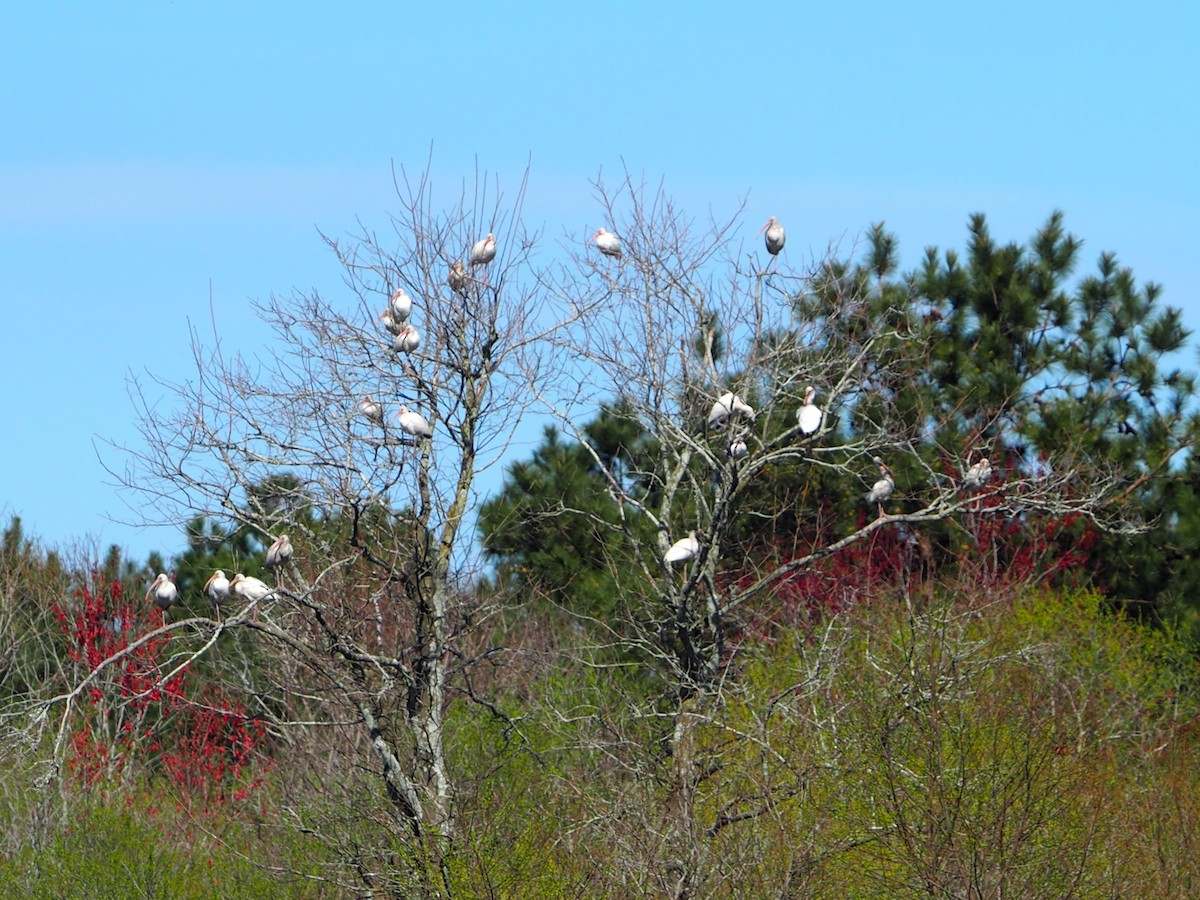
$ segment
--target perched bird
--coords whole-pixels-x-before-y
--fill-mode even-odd
[[[259,579],[254,577],[248,577],[241,573],[237,573],[230,581],[230,593],[235,594],[249,601],[260,601],[266,599],[273,599],[275,595],[275,590]]]
[[[755,413],[754,409],[732,392],[726,392],[715,401],[709,413],[708,424],[710,428],[719,428],[725,425],[729,418],[736,416],[744,416],[753,420]]]
[[[382,312],[378,318],[388,332],[394,335],[398,333],[404,326],[404,322],[395,320],[390,307]]]
[[[592,237],[595,244],[602,254],[612,257],[617,258],[621,257],[622,253],[621,243],[618,237],[603,228],[599,228]]]
[[[287,564],[292,558],[294,550],[288,535],[282,535],[270,545],[267,551],[265,563],[267,569],[274,569]]]
[[[204,588],[212,602],[219,620],[221,617],[221,605],[228,597],[230,590],[230,581],[222,570],[216,570],[205,584]]]
[[[676,542],[669,548],[664,556],[664,560],[667,564],[690,560],[699,552],[700,546],[694,530],[689,532],[689,536]]]
[[[370,395],[367,395],[359,401],[359,409],[362,415],[371,421],[377,424],[382,424],[384,420],[384,414],[383,407],[377,402],[372,399]]]
[[[969,467],[962,480],[962,489],[974,489],[982,487],[989,481],[992,473],[992,467],[988,456],[982,456]]]
[[[888,466],[880,458],[876,457],[872,460],[879,466],[881,477],[876,481],[871,489],[865,496],[865,501],[869,504],[878,504],[880,517],[884,515],[882,503],[892,496],[895,485]]]
[[[797,410],[797,421],[801,430],[805,434],[812,434],[820,428],[823,416],[822,410],[813,403],[816,388],[808,386],[805,393],[804,404]]]
[[[396,417],[402,430],[418,439],[432,437],[433,431],[430,425],[421,414],[407,410],[407,406],[401,404]]]
[[[447,279],[447,283],[454,292],[461,294],[466,294],[469,284],[470,278],[461,260],[456,260],[450,268]]]
[[[164,573],[159,573],[146,592],[145,599],[150,600],[152,596],[155,603],[162,613],[164,626],[166,622],[166,612],[179,601],[179,592],[171,577]]]
[[[405,324],[395,335],[392,346],[393,351],[399,353],[409,353],[416,349],[420,343],[420,334],[411,324]]]
[[[469,259],[469,264],[473,266],[480,265],[485,265],[491,262],[496,256],[496,242],[493,233],[489,232],[484,238],[474,244],[470,252]]]
[[[728,454],[731,458],[737,460],[746,456],[748,452],[748,446],[745,440],[738,438],[731,442],[727,448]]]
[[[760,233],[765,233],[765,243],[768,253],[773,256],[777,255],[783,249],[786,238],[785,231],[783,227],[773,215],[760,229]]]
[[[264,601],[277,599],[276,590],[257,578],[248,577],[238,572],[230,582],[230,593],[238,595],[250,603],[255,604],[254,613],[254,619],[257,620],[257,603]]]
[[[413,303],[411,296],[405,291],[403,287],[400,287],[392,294],[389,305],[389,311],[394,324],[399,324],[405,322],[411,314]]]

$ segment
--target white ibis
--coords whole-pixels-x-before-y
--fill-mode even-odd
[[[753,420],[756,411],[732,392],[726,392],[715,401],[709,413],[708,424],[710,428],[721,428],[732,416],[744,416]]]
[[[276,590],[257,578],[253,577],[248,577],[238,572],[230,582],[230,593],[240,596],[250,603],[254,605],[254,617],[257,621],[257,603],[264,601],[277,599]]]
[[[401,404],[396,417],[402,430],[418,439],[432,437],[433,431],[430,425],[421,414],[408,410],[407,406]]]
[[[874,483],[871,489],[865,496],[865,501],[869,504],[878,504],[880,517],[884,515],[882,503],[892,496],[895,485],[888,466],[880,458],[876,457],[872,459],[879,467],[881,478]]]
[[[390,306],[379,315],[378,319],[389,333],[395,335],[404,327],[404,323],[396,320],[393,315]]]
[[[221,618],[221,605],[228,597],[230,590],[230,581],[222,570],[216,570],[205,584],[204,589],[212,602],[218,618]]]
[[[693,558],[699,551],[700,545],[693,529],[687,537],[675,542],[667,551],[663,558],[666,563],[684,562]]]
[[[620,258],[622,254],[622,249],[620,240],[616,235],[609,232],[603,228],[599,228],[592,237],[593,241],[602,254],[611,257]]]
[[[394,324],[402,323],[406,321],[411,313],[413,304],[411,296],[405,291],[403,287],[398,287],[396,291],[391,295],[389,306],[389,311]]]
[[[447,279],[447,283],[454,292],[461,294],[466,294],[470,282],[470,278],[461,260],[456,260],[450,268]]]
[[[366,395],[358,404],[359,410],[364,417],[377,424],[383,424],[384,418],[383,406],[372,399],[370,395]]]
[[[286,565],[292,558],[294,550],[288,535],[282,535],[273,542],[267,550],[265,564],[267,569],[273,569]]]
[[[400,353],[409,353],[415,350],[420,344],[420,335],[417,329],[410,324],[405,324],[395,335],[392,346],[393,352]]]
[[[240,596],[248,601],[255,602],[274,598],[275,590],[259,579],[254,577],[248,577],[241,573],[237,573],[230,581],[230,593]]]
[[[728,455],[735,460],[741,459],[747,455],[748,451],[748,445],[744,439],[738,438],[731,442],[728,447]]]
[[[802,432],[807,435],[812,434],[820,428],[823,416],[822,410],[812,402],[815,396],[815,387],[807,386],[805,394],[804,403],[797,411],[797,421]]]
[[[773,256],[777,255],[783,249],[786,238],[785,231],[783,227],[773,215],[760,229],[758,233],[765,233],[765,243],[768,253]]]
[[[162,613],[164,626],[167,612],[179,599],[179,592],[173,581],[164,573],[159,573],[146,592],[145,599],[150,600],[152,595],[155,603]]]
[[[470,252],[469,259],[470,266],[485,265],[491,262],[496,257],[496,242],[493,233],[489,232],[485,237],[474,244]]]
[[[962,488],[967,489],[974,489],[983,487],[991,477],[992,471],[990,460],[987,456],[983,456],[969,467],[962,480]]]

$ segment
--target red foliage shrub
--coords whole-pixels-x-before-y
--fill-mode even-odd
[[[1003,499],[995,495],[982,498],[954,522],[886,525],[857,542],[779,578],[771,587],[771,601],[759,605],[757,621],[749,626],[750,633],[766,634],[772,627],[816,621],[822,616],[881,595],[894,596],[899,589],[914,595],[946,578],[973,597],[997,599],[1019,587],[1041,581],[1074,582],[1086,579],[1085,566],[1098,535],[1078,514],[1058,518],[1030,514],[1019,517],[995,511]],[[800,542],[791,536],[766,543],[764,557],[753,573],[744,573],[733,582],[738,590],[747,587],[767,571],[804,558],[836,540],[818,528],[818,533]],[[861,512],[857,527],[868,525],[867,514]]]
[[[240,800],[260,784],[269,764],[263,753],[266,734],[261,721],[247,714],[243,706],[213,685],[194,686],[192,669],[185,668],[168,679],[161,665],[171,652],[172,634],[153,634],[158,616],[143,604],[127,602],[120,584],[114,581],[90,591],[86,586],[77,591],[75,605],[53,604],[53,614],[67,640],[67,659],[76,664],[75,683],[89,676],[93,678],[77,713],[68,765],[77,783],[89,787],[146,773],[166,775],[174,785],[180,804],[192,812],[218,810],[232,797]]]

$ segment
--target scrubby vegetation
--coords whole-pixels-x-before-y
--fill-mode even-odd
[[[676,719],[656,685],[619,666],[610,669],[572,662],[572,630],[526,630],[524,652],[502,667],[489,690],[503,717],[459,698],[449,706],[446,739],[460,788],[456,798],[461,839],[447,861],[443,891],[456,896],[527,897],[679,895],[725,897],[1023,896],[1192,897],[1200,880],[1200,680],[1194,650],[1170,631],[1130,619],[1093,591],[977,582],[927,585],[915,593],[893,585],[831,614],[776,626],[740,650],[735,686],[701,708],[680,709],[699,723],[685,752],[692,780],[681,784],[669,744]],[[81,706],[64,778],[34,791],[37,747],[6,759],[3,894],[54,897],[342,896],[360,894],[367,879],[378,892],[402,896],[415,889],[413,847],[390,840],[373,780],[352,767],[317,779],[316,742],[246,732],[244,713],[233,714],[187,677],[124,707],[103,694],[117,688],[131,698],[147,688],[127,673],[130,666]],[[78,609],[97,609],[81,590]],[[170,656],[161,646],[151,669]]]

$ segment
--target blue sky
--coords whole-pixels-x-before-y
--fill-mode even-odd
[[[819,256],[831,242],[846,250],[872,222],[883,220],[899,235],[905,267],[915,264],[926,244],[962,247],[969,213],[987,212],[997,238],[1024,240],[1058,207],[1084,244],[1086,265],[1110,249],[1143,280],[1159,281],[1192,329],[1200,330],[1200,265],[1191,225],[1200,200],[1198,6],[1180,3],[1006,3],[984,11],[959,3],[614,3],[602,4],[38,3],[6,7],[0,46],[0,301],[9,318],[1,331],[0,517],[16,514],[48,545],[120,543],[136,556],[183,549],[178,532],[123,525],[136,517],[103,469],[123,461],[105,442],[137,443],[128,377],[186,380],[190,372],[189,323],[208,328],[211,314],[227,345],[249,350],[262,337],[249,301],[311,288],[336,297],[340,275],[317,235],[387,223],[393,164],[420,170],[432,150],[434,175],[453,187],[479,164],[514,189],[527,163],[532,164],[526,219],[553,236],[599,224],[589,179],[625,166],[665,186],[689,212],[728,211],[747,196],[747,233],[775,214],[788,227],[788,252]]]

